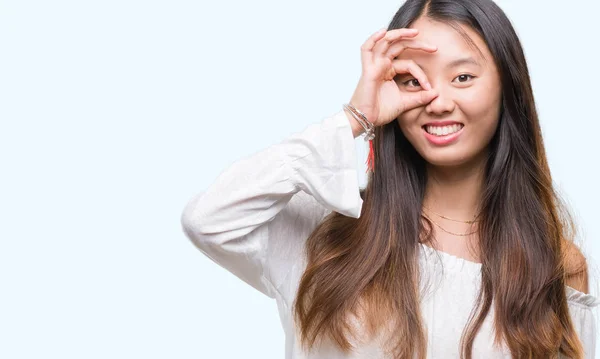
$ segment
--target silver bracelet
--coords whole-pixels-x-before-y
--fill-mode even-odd
[[[367,141],[371,140],[375,138],[374,130],[375,128],[374,124],[367,120],[367,117],[360,111],[350,104],[343,104],[343,108],[351,113],[351,114],[361,125],[365,131],[364,136],[364,140]]]

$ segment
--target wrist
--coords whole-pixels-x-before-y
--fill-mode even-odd
[[[358,137],[359,136],[365,132],[365,131],[362,125],[356,120],[352,114],[350,114],[348,110],[344,110],[344,112],[350,123],[352,130],[354,138]]]

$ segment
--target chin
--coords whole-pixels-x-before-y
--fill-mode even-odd
[[[430,165],[438,167],[455,167],[464,165],[470,162],[467,156],[454,153],[451,153],[455,151],[444,151],[449,153],[428,154],[422,155],[425,161]]]
[[[455,148],[446,148],[428,149],[424,151],[417,150],[426,162],[431,166],[440,167],[461,167],[479,164],[482,163],[485,158],[485,151],[471,152],[473,151],[467,151],[456,146]]]

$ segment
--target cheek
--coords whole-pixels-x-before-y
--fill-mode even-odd
[[[486,137],[484,133],[494,132],[499,118],[500,108],[500,94],[495,94],[494,96],[484,97],[478,96],[474,96],[462,99],[458,105],[466,118],[467,124],[471,126],[475,130]]]
[[[484,123],[489,125],[493,125],[497,122],[500,108],[501,94],[500,85],[497,79],[486,77],[485,79],[468,91],[463,92],[457,101],[460,109],[468,119],[468,121],[474,124]]]
[[[418,122],[419,115],[421,108],[416,108],[405,112],[399,116],[396,120],[404,135],[409,139],[414,135],[415,130],[419,126],[415,126]]]

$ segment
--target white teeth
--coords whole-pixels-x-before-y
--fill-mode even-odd
[[[458,131],[464,127],[464,125],[460,124],[453,124],[455,125],[441,126],[435,126],[429,125],[425,126],[426,131],[431,134],[439,136],[443,136],[445,135],[454,133]]]

